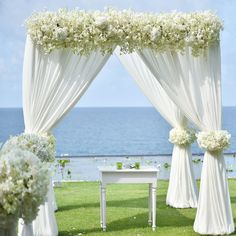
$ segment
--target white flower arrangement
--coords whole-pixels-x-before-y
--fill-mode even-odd
[[[44,203],[48,191],[49,179],[48,166],[40,161],[37,156],[32,153],[28,151],[16,148],[0,156],[0,220],[1,224],[6,226],[9,222],[9,221],[13,223],[14,219],[21,218],[27,223],[32,222],[36,218],[40,205]]]
[[[169,140],[170,142],[179,146],[187,146],[194,142],[196,139],[196,137],[195,130],[188,128],[184,129],[178,128],[174,128],[170,130],[169,135]]]
[[[210,152],[222,152],[222,151],[230,146],[230,142],[231,136],[226,130],[218,130],[216,131],[207,131],[199,132],[197,135],[197,141],[200,147]]]
[[[120,46],[122,53],[130,53],[136,50],[147,48],[155,49],[160,52],[170,49],[174,52],[183,51],[185,46],[191,47],[193,56],[197,56],[205,51],[211,45],[219,41],[219,34],[223,27],[222,21],[213,13],[209,11],[186,13],[180,13],[176,12],[159,14],[141,13],[136,13],[131,10],[118,11],[110,8],[103,11],[88,12],[81,10],[75,10],[69,11],[65,9],[60,9],[55,12],[46,11],[35,13],[25,21],[28,33],[33,41],[38,45],[42,46],[47,54],[55,49],[70,48],[76,53],[83,55],[89,54],[94,50],[100,49],[102,53],[112,53],[114,46]]]
[[[23,133],[23,134],[16,136],[11,137],[3,146],[1,152],[5,153],[15,148],[16,147],[18,147],[24,150],[27,150],[33,153],[43,162],[53,162],[55,159],[55,139],[53,135],[45,135],[31,134]]]

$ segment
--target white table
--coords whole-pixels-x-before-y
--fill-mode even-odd
[[[113,183],[144,183],[149,184],[149,197],[148,204],[149,208],[148,223],[152,226],[153,232],[156,227],[156,197],[157,177],[158,169],[153,167],[144,167],[137,170],[135,169],[127,169],[117,170],[116,167],[98,167],[101,176],[100,189],[100,221],[103,231],[106,231],[106,185]]]

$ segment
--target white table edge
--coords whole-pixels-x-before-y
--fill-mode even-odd
[[[131,169],[127,168],[128,169],[118,169],[115,167],[109,167],[99,166],[98,168],[99,172],[120,172],[118,173],[123,172],[158,172],[160,171],[159,168],[155,168],[151,167],[153,168],[149,167],[151,168],[147,167],[142,167],[139,169],[134,169],[136,168]]]

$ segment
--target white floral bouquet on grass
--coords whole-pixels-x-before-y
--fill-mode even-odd
[[[39,206],[45,202],[49,184],[49,177],[48,168],[47,164],[43,163],[39,160],[37,156],[30,152],[19,148],[16,148],[8,152],[1,154],[0,159],[0,228],[2,229],[10,227],[14,227],[14,221],[17,221],[18,218],[22,218],[26,223],[30,223],[36,218],[39,208]]]
[[[230,146],[230,142],[231,136],[226,130],[219,130],[215,131],[207,131],[199,132],[197,135],[197,141],[200,147],[210,152],[221,152],[225,149],[226,149]]]
[[[223,28],[223,24],[219,17],[210,11],[187,13],[176,12],[156,14],[144,13],[137,13],[131,10],[124,10],[120,11],[110,8],[103,11],[94,11],[72,10],[60,9],[54,12],[47,11],[35,13],[25,21],[28,33],[33,41],[38,45],[42,46],[45,52],[49,53],[55,49],[71,48],[76,53],[83,55],[88,55],[93,51],[98,49],[103,53],[112,53],[114,46],[120,46],[122,53],[130,53],[136,50],[141,50],[145,48],[150,48],[160,52],[170,49],[173,52],[183,52],[185,46],[189,46],[192,50],[192,55],[197,56],[202,53],[211,45],[219,41],[219,36],[220,32]]]
[[[174,128],[170,130],[169,135],[169,140],[170,142],[179,146],[187,146],[194,142],[196,139],[196,137],[195,130],[188,128],[184,129],[178,128]]]
[[[24,150],[27,150],[33,153],[43,162],[53,162],[55,159],[55,139],[53,135],[45,135],[31,134],[23,133],[23,134],[16,136],[11,137],[3,146],[1,152],[5,153],[15,148],[16,147],[18,147]]]

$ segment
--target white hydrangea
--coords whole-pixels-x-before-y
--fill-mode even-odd
[[[179,146],[187,146],[194,142],[196,139],[195,131],[194,130],[189,128],[189,129],[174,128],[170,130],[169,135],[169,140],[170,142]]]
[[[22,218],[27,223],[29,223],[36,218],[39,209],[39,205],[44,204],[49,184],[49,179],[48,166],[40,161],[34,153],[18,148],[16,148],[4,154],[1,154],[0,159],[0,221],[6,224],[13,220],[18,218]]]
[[[91,53],[92,50],[100,49],[102,53],[112,53],[115,46],[120,46],[122,53],[128,53],[148,47],[157,51],[162,52],[168,49],[178,52],[183,52],[185,46],[191,47],[193,56],[197,56],[203,53],[211,45],[216,43],[220,40],[219,35],[223,27],[222,21],[213,13],[209,11],[186,13],[180,13],[176,12],[159,14],[139,13],[129,10],[118,11],[113,9],[106,9],[103,11],[89,11],[75,10],[69,11],[64,9],[60,9],[55,12],[46,11],[35,13],[25,21],[28,33],[36,44],[42,46],[47,54],[53,50],[59,48],[70,48],[75,52],[84,55]]]
[[[55,140],[54,136],[50,135],[44,135],[30,134],[24,133],[20,135],[12,137],[3,145],[1,152],[4,153],[10,151],[16,147],[18,147],[24,150],[27,150],[33,153],[43,162],[53,162],[55,159]]]
[[[230,142],[231,136],[226,130],[219,130],[215,131],[207,131],[199,132],[197,135],[197,141],[200,147],[210,152],[221,152],[225,149],[226,149],[230,146]]]

